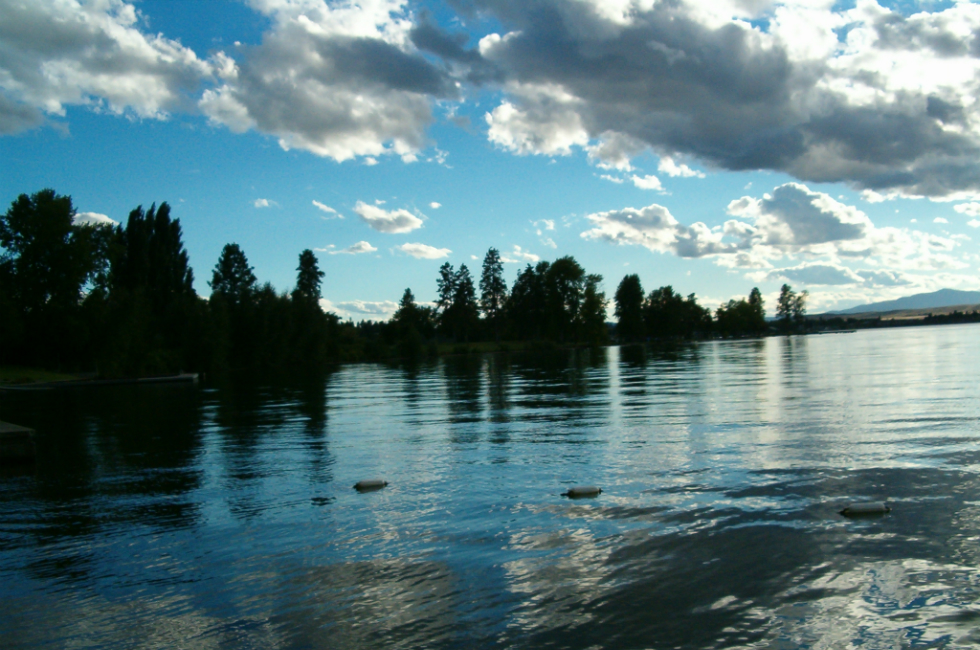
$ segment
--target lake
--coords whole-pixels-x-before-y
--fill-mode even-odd
[[[128,386],[0,395],[0,418],[38,429],[38,461],[34,467],[0,469],[0,648],[17,648],[821,648],[970,647],[980,642],[980,326],[966,325],[698,343],[667,350],[632,348],[448,358],[417,366],[351,365],[318,380],[287,385]],[[837,514],[846,503],[888,499],[888,515],[849,519]],[[561,493],[577,483],[603,487],[597,498],[568,499]],[[383,490],[359,494],[353,483],[376,477],[390,482]]]

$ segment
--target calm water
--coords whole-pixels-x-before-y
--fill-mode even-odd
[[[980,326],[951,326],[694,345],[668,353],[621,348],[540,356],[453,358],[417,367],[349,366],[316,383],[286,387],[136,387],[0,396],[0,418],[38,428],[39,461],[34,469],[0,472],[0,648],[18,648],[824,648],[965,647],[980,643]],[[848,501],[888,498],[892,514],[852,521],[835,514]],[[605,490],[597,499],[570,500],[559,495],[572,484],[598,484]],[[358,495],[352,484],[378,476],[391,482],[383,491]]]

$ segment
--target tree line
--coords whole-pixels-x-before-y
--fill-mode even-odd
[[[746,299],[728,301],[713,313],[698,304],[694,293],[684,297],[667,285],[645,294],[637,274],[625,276],[614,295],[616,327],[606,323],[608,300],[602,288],[603,277],[588,272],[571,256],[525,265],[509,288],[498,249],[489,248],[477,280],[466,265],[442,264],[436,279],[436,303],[419,304],[407,288],[393,317],[387,321],[346,322],[320,308],[323,273],[312,250],[299,253],[295,289],[278,293],[268,282],[260,283],[239,244],[226,244],[210,275],[210,298],[198,297],[180,226],[167,203],[132,209],[124,225],[78,224],[71,198],[47,189],[17,198],[0,220],[0,363],[93,372],[103,376],[144,376],[182,371],[244,371],[270,373],[320,369],[332,363],[437,354],[441,348],[460,349],[479,342],[544,341],[560,345],[602,345],[612,338],[623,343],[682,337],[761,335],[769,331],[761,293],[755,288]],[[805,326],[806,291],[798,295],[785,285],[777,309],[778,324],[787,332]]]
[[[268,283],[260,284],[239,245],[226,244],[211,274],[211,298],[202,300],[193,289],[194,275],[182,239],[180,221],[172,217],[168,203],[132,209],[124,225],[77,224],[71,198],[48,189],[16,198],[0,222],[0,363],[96,373],[104,377],[161,375],[183,371],[312,371],[340,358],[339,318],[320,309],[320,287],[323,275],[311,250],[299,254],[296,289],[280,294]]]

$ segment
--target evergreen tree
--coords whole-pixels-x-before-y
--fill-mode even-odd
[[[306,249],[300,254],[296,287],[292,293],[293,300],[318,304],[321,297],[321,283],[325,273],[319,269],[317,258],[312,250]]]
[[[479,324],[478,304],[476,298],[476,291],[473,280],[467,267],[463,264],[455,275],[454,281],[455,289],[450,309],[452,325],[455,339],[469,342],[470,337],[475,331]]]
[[[436,308],[438,312],[443,313],[447,311],[452,305],[456,291],[456,274],[451,264],[446,261],[439,269],[439,276],[437,280],[437,297]]]
[[[503,265],[498,249],[491,247],[487,252],[484,258],[480,283],[480,290],[481,294],[480,305],[485,318],[493,330],[495,339],[499,341],[500,337],[500,322],[503,310],[507,297],[507,287],[503,275]]]
[[[235,305],[244,304],[254,293],[257,279],[243,251],[237,243],[226,244],[213,271],[212,279],[209,283],[212,289],[213,294]]]
[[[292,293],[293,319],[292,323],[293,339],[290,352],[294,366],[312,370],[321,369],[328,358],[337,356],[339,352],[336,348],[337,328],[337,319],[335,315],[325,313],[320,305],[322,279],[325,275],[319,268],[316,256],[307,248],[299,256],[296,286]]]
[[[644,335],[643,316],[643,305],[644,295],[639,276],[635,274],[630,274],[625,276],[619,285],[615,294],[615,315],[618,319],[617,336],[621,342],[633,342],[642,339]]]
[[[398,352],[400,356],[411,359],[415,359],[422,355],[424,341],[420,331],[423,327],[424,312],[416,305],[413,293],[410,288],[406,288],[397,310],[393,316],[392,321],[396,328]]]

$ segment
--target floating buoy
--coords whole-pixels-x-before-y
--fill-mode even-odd
[[[360,492],[379,490],[387,486],[388,482],[382,479],[372,479],[368,480],[364,480],[360,481],[354,485],[354,489]]]
[[[850,504],[840,511],[840,515],[847,516],[878,515],[890,512],[890,507],[884,502],[866,502],[860,503]]]
[[[569,488],[567,492],[562,495],[570,498],[597,497],[602,491],[600,487],[594,486],[574,486],[576,487]]]

